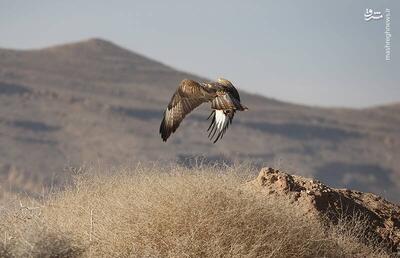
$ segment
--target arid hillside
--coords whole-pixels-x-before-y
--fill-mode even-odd
[[[59,185],[68,177],[64,167],[99,163],[109,165],[131,164],[148,161],[176,161],[189,167],[194,157],[202,155],[206,161],[223,161],[229,164],[239,161],[252,161],[259,165],[270,165],[303,175],[315,177],[337,187],[347,187],[379,194],[389,199],[399,201],[400,191],[400,108],[398,104],[359,110],[310,107],[281,102],[273,99],[245,93],[246,85],[236,85],[241,92],[243,103],[249,107],[249,112],[239,114],[222,141],[214,145],[206,138],[208,107],[204,106],[190,115],[166,144],[159,139],[158,130],[163,111],[178,83],[184,78],[202,79],[191,74],[184,73],[101,39],[91,39],[86,41],[28,51],[0,49],[0,181],[5,191],[41,192],[43,186]],[[268,85],[264,85],[265,93],[268,96]],[[236,78],[228,78],[234,83]]]
[[[201,166],[187,168],[173,165],[164,167],[149,167],[121,168],[105,172],[100,168],[87,168],[75,173],[73,183],[65,190],[38,200],[21,197],[11,201],[7,209],[0,210],[0,232],[2,236],[0,243],[0,257],[7,257],[375,257],[397,257],[400,240],[400,206],[390,203],[375,195],[355,191],[334,189],[315,180],[291,175],[269,168],[262,169],[256,179],[248,176],[258,171],[246,166],[228,166],[224,168]]]

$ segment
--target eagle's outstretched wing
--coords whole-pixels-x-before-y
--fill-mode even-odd
[[[180,84],[178,88],[174,94],[167,108],[164,113],[164,117],[161,123],[159,131],[163,140],[163,141],[167,141],[168,137],[173,133],[174,133],[179,126],[181,122],[185,117],[188,114],[202,103],[210,101],[216,96],[214,91],[210,88],[208,88],[192,80],[184,79]]]

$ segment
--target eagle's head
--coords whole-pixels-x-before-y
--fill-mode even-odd
[[[233,86],[233,85],[229,80],[222,78],[218,78],[218,80],[217,80],[219,84],[226,86]]]

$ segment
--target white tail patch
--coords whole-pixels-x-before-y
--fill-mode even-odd
[[[216,110],[214,109],[208,118],[212,117],[212,121],[207,131],[209,134],[208,136],[210,140],[213,140],[213,143],[217,142],[218,140],[222,138],[231,121],[233,114],[234,111],[230,110],[226,111],[227,113],[226,115],[223,110]]]
[[[226,115],[224,114],[223,110],[216,110],[216,115],[215,120],[217,128],[217,131],[218,133],[222,131],[225,127],[228,121],[228,119]]]

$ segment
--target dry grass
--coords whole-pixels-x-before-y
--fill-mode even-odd
[[[248,167],[229,167],[222,169],[203,167],[188,169],[179,167],[163,168],[146,168],[142,167],[131,170],[121,169],[114,175],[96,174],[89,170],[77,177],[72,187],[41,202],[25,200],[19,208],[2,215],[0,231],[3,240],[0,245],[0,256],[5,257],[21,256],[44,257],[247,257],[369,257],[386,256],[383,252],[372,244],[366,245],[360,242],[357,227],[362,228],[362,221],[355,221],[326,229],[304,218],[301,213],[291,207],[287,200],[267,198],[243,190],[241,186],[245,178],[239,175],[239,171],[249,175]]]

